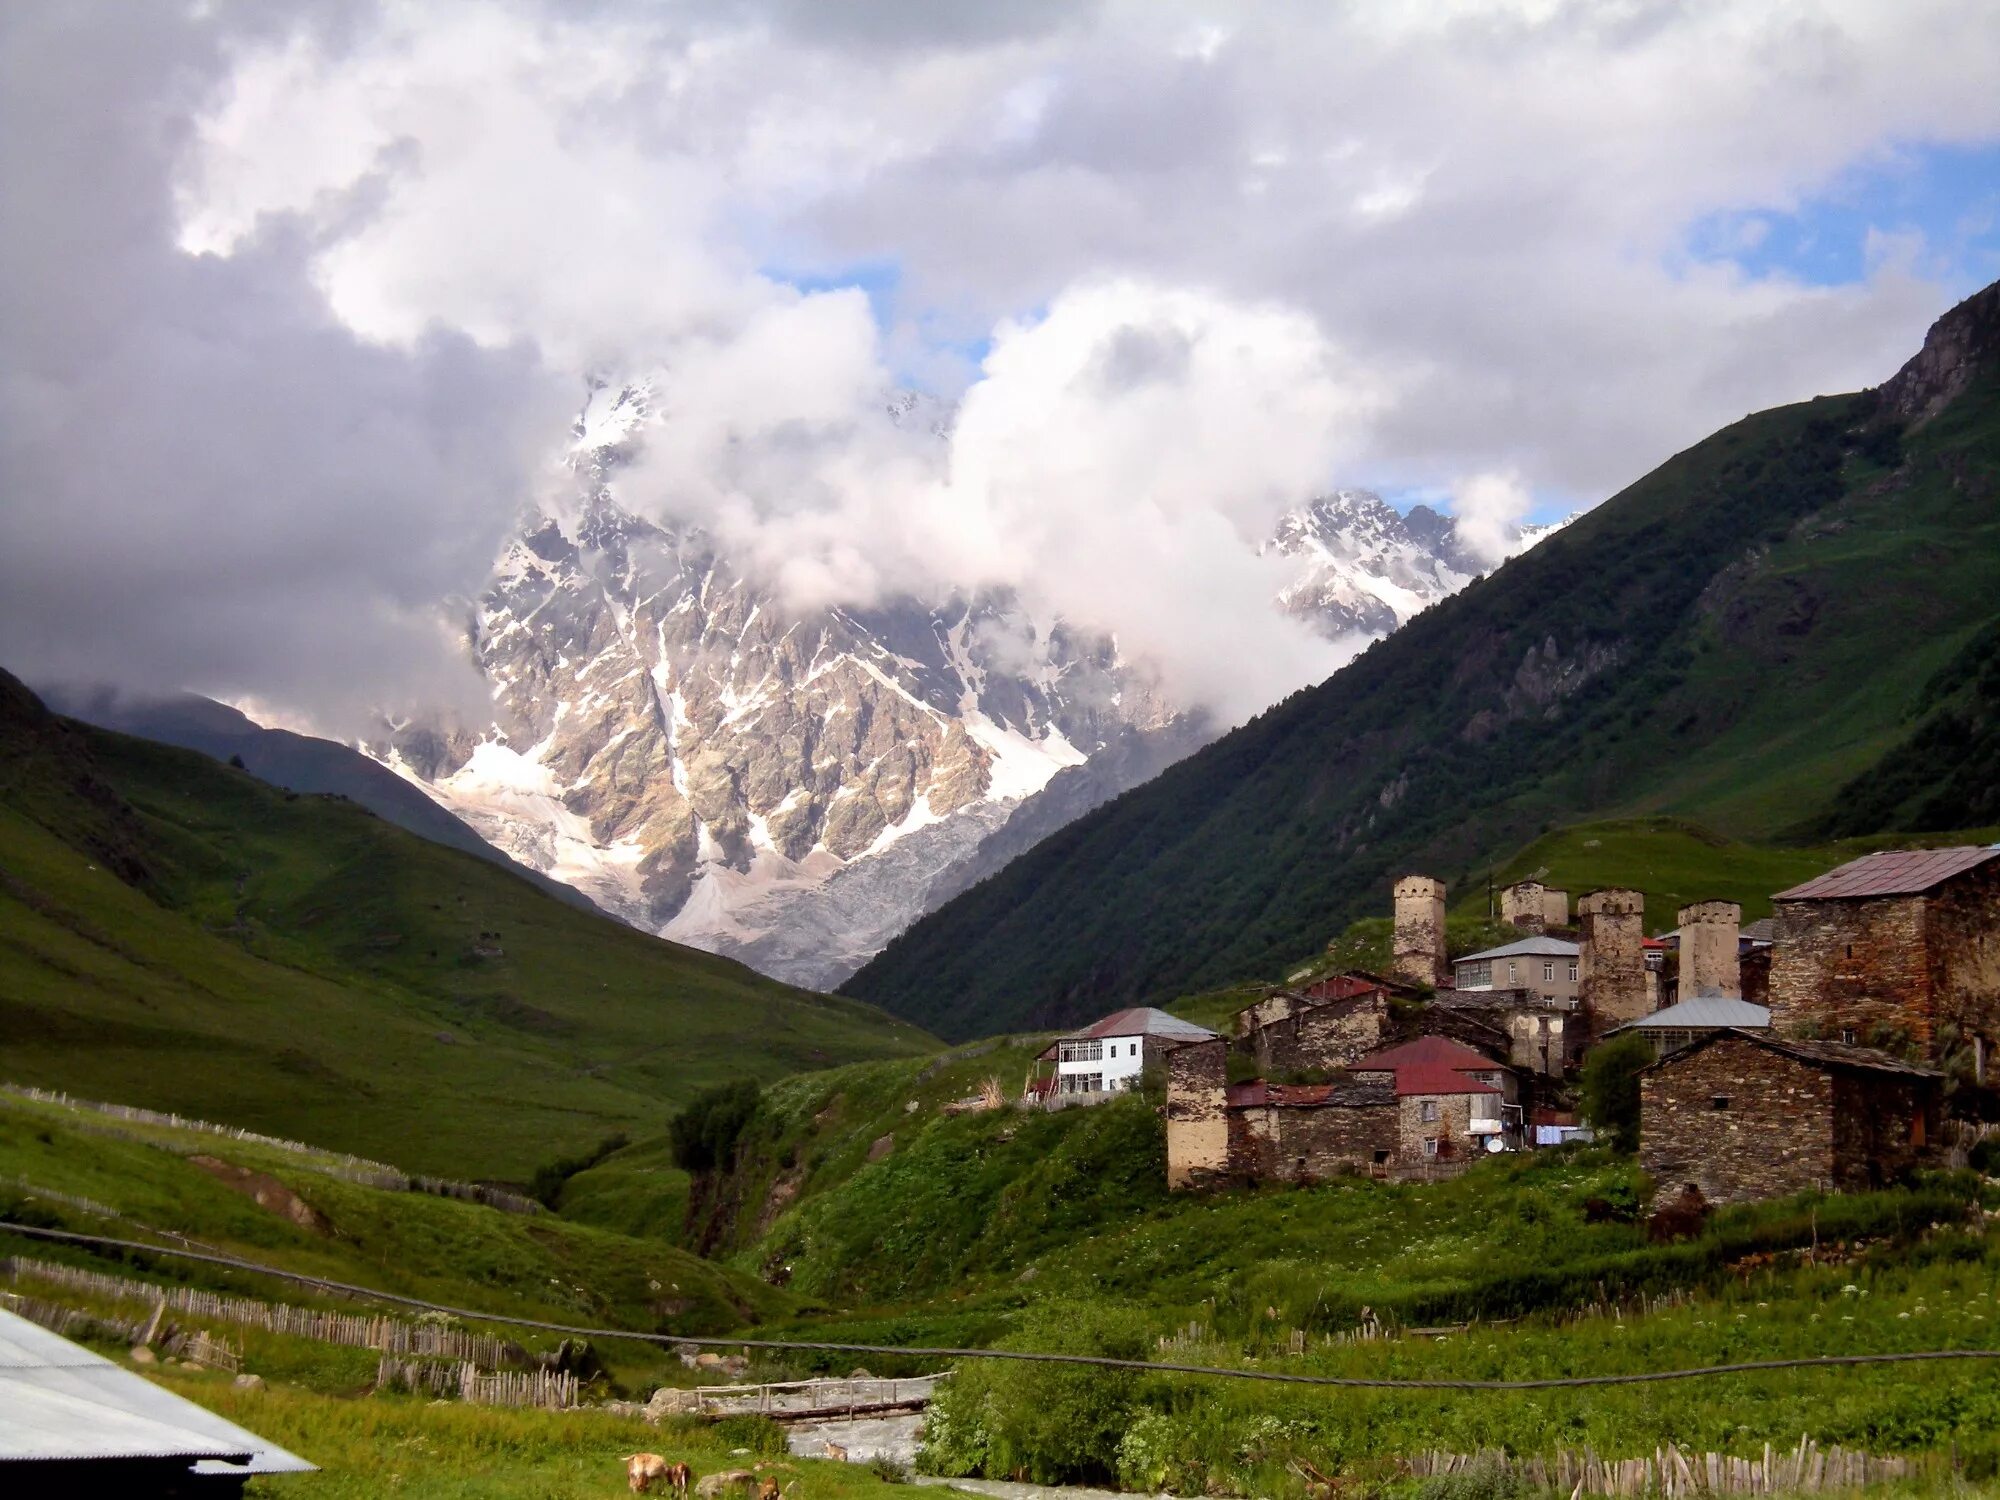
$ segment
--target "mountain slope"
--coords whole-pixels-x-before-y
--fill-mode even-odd
[[[313,1139],[422,1171],[515,1178],[623,1127],[659,1127],[675,1105],[700,1087],[744,1074],[767,1079],[804,1068],[928,1050],[923,1034],[862,1004],[788,989],[728,960],[677,946],[558,902],[485,861],[417,839],[347,802],[283,792],[205,757],[51,716],[18,682],[0,673],[0,1077]]]
[[[1082,812],[1146,779],[1214,734],[1205,717],[1165,698],[1145,665],[1123,659],[1113,639],[1033,617],[1006,592],[885,598],[870,609],[797,609],[699,529],[676,522],[632,475],[658,419],[644,381],[593,389],[572,438],[573,495],[550,497],[504,551],[467,627],[472,654],[493,690],[498,722],[454,733],[433,722],[403,724],[370,749],[518,860],[572,884],[639,927],[743,959],[773,976],[820,988],[837,984],[912,920]],[[1334,641],[1377,637],[1462,585],[1485,565],[1459,539],[1453,521],[1419,506],[1406,517],[1366,491],[1339,491],[1286,518],[1266,546],[1296,568],[1275,604]],[[949,415],[902,395],[887,410],[920,448],[948,434]]]
[[[1347,668],[1060,833],[909,931],[844,987],[954,1037],[1053,1022],[1277,969],[1380,905],[1386,880],[1409,867],[1454,879],[1553,827],[1594,816],[1665,812],[1699,817],[1727,836],[1771,836],[1823,817],[1836,789],[1909,740],[1918,691],[2000,613],[2000,342],[1991,333],[1996,286],[1939,320],[1919,357],[1880,393],[1832,397],[1751,416],[1674,458],[1605,504],[1375,645]]]
[[[358,751],[338,742],[260,725],[238,710],[191,693],[147,700],[108,690],[62,686],[40,688],[40,696],[53,711],[103,728],[196,751],[226,762],[233,758],[253,776],[289,791],[345,797],[393,824],[432,841],[489,860],[532,882],[549,894],[583,909],[595,909],[585,894],[509,858],[427,794]]]

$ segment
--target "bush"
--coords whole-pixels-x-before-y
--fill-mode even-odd
[[[760,1093],[756,1081],[745,1079],[702,1091],[674,1117],[669,1127],[675,1163],[689,1172],[711,1171],[728,1164],[759,1107]]]
[[[909,1483],[911,1476],[908,1466],[888,1453],[878,1453],[867,1464],[868,1471],[884,1483],[901,1485]]]
[[[1533,1486],[1501,1459],[1490,1456],[1481,1456],[1460,1472],[1428,1476],[1417,1483],[1412,1492],[1414,1500],[1520,1500],[1535,1493]]]
[[[1580,1077],[1579,1091],[1584,1117],[1615,1149],[1630,1154],[1638,1150],[1640,1130],[1640,1074],[1657,1059],[1650,1040],[1637,1034],[1622,1037],[1595,1048],[1586,1059]]]
[[[606,1137],[590,1150],[573,1156],[558,1158],[537,1168],[529,1183],[529,1194],[549,1209],[556,1209],[563,1188],[570,1178],[597,1165],[630,1143],[628,1135],[622,1130]]]
[[[1116,1368],[1016,1361],[972,1361],[944,1387],[930,1409],[922,1461],[935,1472],[1024,1478],[1038,1484],[1106,1483],[1117,1479],[1121,1441],[1131,1424],[1141,1372]],[[1147,1356],[1147,1322],[1138,1312],[1093,1304],[1049,1304],[1031,1310],[1001,1347],[1141,1360]]]

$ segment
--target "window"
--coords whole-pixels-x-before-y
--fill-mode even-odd
[[[1438,1156],[1439,1143],[1436,1138],[1428,1138],[1423,1141],[1424,1156],[1429,1157],[1434,1157]]]
[[[1572,983],[1578,982],[1579,976],[1579,960],[1571,959],[1568,964],[1568,980]]]
[[[1064,1062],[1094,1062],[1101,1061],[1103,1057],[1104,1042],[1097,1039],[1062,1041],[1059,1048],[1059,1061]]]
[[[1857,1031],[1853,1028],[1843,1028],[1839,1037],[1843,1044],[1852,1045],[1857,1042]]]
[[[1718,1095],[1711,1098],[1711,1109],[1715,1111],[1728,1111],[1731,1106],[1730,1096]]]
[[[1373,1152],[1373,1162],[1377,1165],[1382,1165],[1388,1162],[1390,1155],[1389,1151],[1382,1149],[1378,1149]]]
[[[1553,982],[1555,978],[1555,965],[1552,959],[1543,963],[1543,977],[1545,982]]]
[[[1517,966],[1514,960],[1509,960],[1507,965],[1508,977],[1508,982],[1510,987],[1517,983]]]
[[[1420,1118],[1423,1123],[1435,1123],[1439,1118],[1439,1103],[1434,1100],[1426,1100],[1421,1102],[1420,1109]]]

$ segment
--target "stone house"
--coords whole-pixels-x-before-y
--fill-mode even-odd
[[[1490,1139],[1518,1140],[1518,1108],[1509,1119],[1514,1077],[1503,1064],[1442,1038],[1430,1037],[1359,1059],[1354,1068],[1322,1084],[1284,1085],[1257,1079],[1231,1084],[1227,1077],[1227,1045],[1220,1039],[1179,1048],[1168,1057],[1166,1125],[1169,1188],[1179,1189],[1227,1181],[1307,1181],[1354,1173],[1385,1177],[1420,1176],[1470,1164]]]
[[[1906,1036],[1935,1060],[1952,1042],[1966,1049],[1975,1080],[1986,1081],[1995,1047],[2000,1045],[2000,845],[1872,853],[1774,896],[1774,940],[1767,996],[1775,1029],[1857,1041],[1885,1033]]]
[[[1217,1033],[1153,1007],[1140,1007],[1114,1012],[1083,1030],[1058,1039],[1039,1055],[1037,1076],[1030,1086],[1031,1094],[1041,1097],[1055,1096],[1081,1103],[1081,1096],[1105,1096],[1137,1088],[1146,1068],[1161,1066],[1172,1051],[1190,1044],[1218,1039]]]
[[[1476,1154],[1492,1139],[1517,1147],[1522,1141],[1520,1095],[1516,1072],[1488,1055],[1441,1036],[1430,1035],[1358,1058],[1350,1070],[1357,1080],[1383,1076],[1393,1081],[1399,1109],[1399,1158],[1404,1165],[1423,1165]]]
[[[1714,1032],[1654,1064],[1641,1075],[1641,1162],[1663,1204],[1692,1188],[1711,1204],[1738,1203],[1810,1190],[1854,1190],[1878,1186],[1929,1160],[1939,1123],[1941,1075],[1875,1049],[1733,1029]]]
[[[1528,934],[1539,934],[1568,927],[1569,921],[1569,896],[1567,891],[1550,887],[1531,879],[1509,885],[1498,892],[1498,911],[1500,920]]]

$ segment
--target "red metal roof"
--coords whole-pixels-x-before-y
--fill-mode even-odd
[[[1490,1070],[1500,1066],[1495,1060],[1447,1038],[1436,1036],[1425,1036],[1410,1042],[1375,1052],[1349,1065],[1350,1071],[1397,1071],[1413,1065],[1426,1065],[1457,1069]]]
[[[1386,987],[1379,982],[1349,973],[1320,979],[1305,987],[1302,993],[1310,999],[1325,1001],[1342,1000],[1381,991]]]
[[[1920,893],[2000,856],[2000,846],[1989,845],[1931,849],[1890,850],[1865,855],[1812,880],[1776,894],[1773,900],[1808,900],[1853,898]]]
[[[1263,1079],[1256,1079],[1227,1086],[1225,1092],[1225,1103],[1227,1107],[1236,1108],[1265,1104],[1268,1100],[1269,1090]]]
[[[1443,1065],[1420,1063],[1399,1067],[1396,1071],[1395,1091],[1399,1097],[1419,1095],[1499,1094],[1499,1089],[1471,1078],[1467,1073]]]

